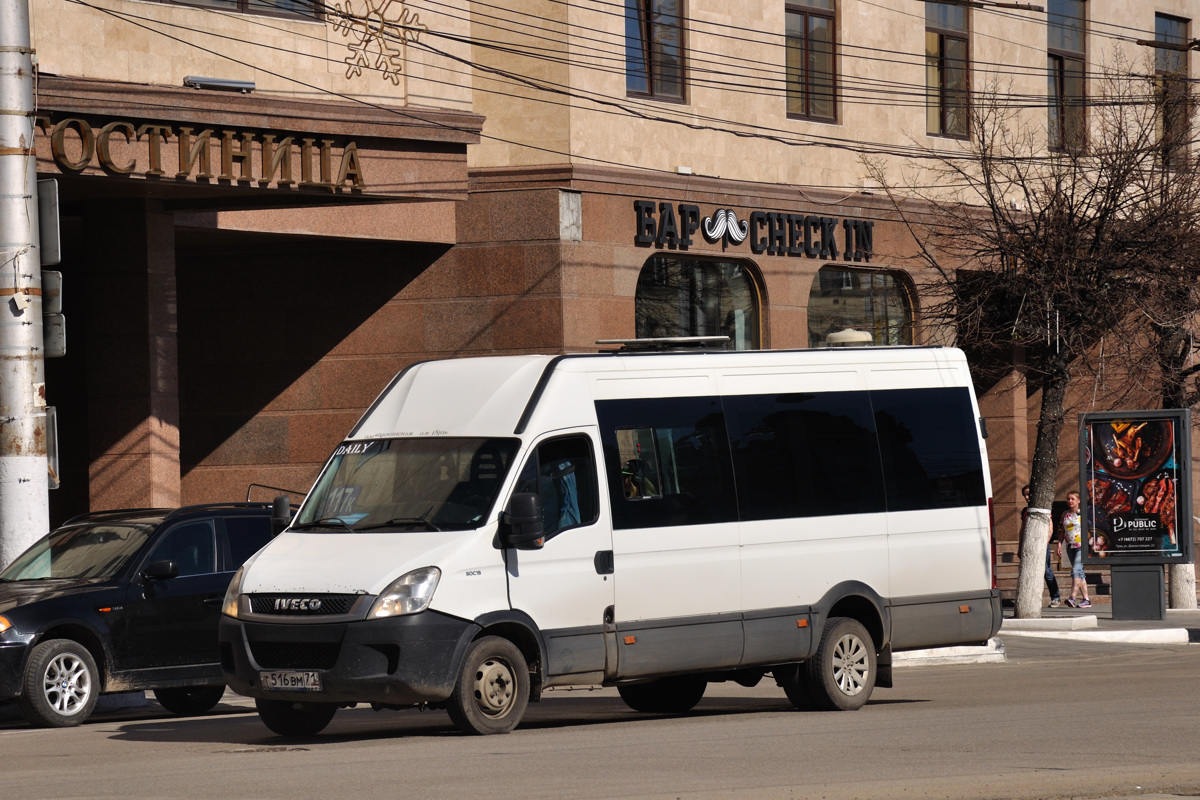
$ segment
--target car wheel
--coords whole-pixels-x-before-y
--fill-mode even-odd
[[[65,639],[55,639],[40,643],[32,651],[23,676],[23,690],[19,702],[21,713],[30,724],[41,727],[67,727],[79,725],[90,716],[97,702],[100,690],[98,669],[90,652],[80,643]]]
[[[509,640],[492,636],[474,641],[467,650],[457,682],[447,703],[447,710],[455,726],[465,734],[497,734],[510,733],[519,723],[527,706],[530,690],[530,676],[526,660],[519,649]]]
[[[862,624],[850,618],[830,618],[823,633],[816,655],[800,669],[801,674],[807,673],[806,683],[816,707],[822,710],[856,710],[865,705],[874,688],[876,676],[876,653],[873,641]]]
[[[173,687],[155,689],[153,693],[155,698],[162,707],[171,713],[182,716],[190,716],[203,714],[209,711],[219,703],[224,694],[225,685],[217,686]]]
[[[674,676],[643,683],[619,685],[618,691],[623,701],[634,710],[647,713],[683,713],[692,709],[702,699],[707,687],[707,681],[701,676]]]
[[[256,707],[263,722],[271,731],[281,736],[292,738],[302,738],[314,736],[322,731],[331,721],[337,710],[337,705],[330,703],[306,703],[274,700],[256,699]]]

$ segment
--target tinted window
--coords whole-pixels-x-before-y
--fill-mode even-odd
[[[131,523],[97,523],[60,528],[41,539],[22,554],[0,573],[0,580],[11,581],[56,578],[107,578],[115,574],[147,541],[156,526]]]
[[[230,561],[226,566],[228,571],[233,571],[271,539],[271,524],[269,519],[264,517],[229,517],[224,519],[225,528],[227,533]]]
[[[192,575],[207,574],[216,572],[216,555],[215,528],[212,520],[203,520],[179,525],[173,529],[156,545],[147,559],[146,563],[167,560],[175,561],[178,566],[180,577]]]
[[[605,465],[609,483],[614,528],[619,529],[728,522],[736,519],[736,505],[724,418],[718,397],[598,401],[596,406],[605,452]],[[637,481],[643,481],[636,492],[631,488]]]
[[[889,511],[981,505],[986,503],[977,429],[967,388],[940,388],[934,389],[875,391],[870,393],[885,475],[887,506]]]
[[[526,463],[521,472],[516,491],[538,493],[542,504],[544,534],[548,538],[567,528],[594,522],[597,515],[598,489],[594,459],[589,441],[585,437],[575,436],[542,443]]]
[[[731,439],[740,518],[746,520],[878,512],[885,510],[879,455],[867,393],[834,392],[826,393],[726,397],[724,401]]]

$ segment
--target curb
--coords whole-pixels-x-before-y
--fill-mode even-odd
[[[1008,634],[1015,636],[1064,639],[1074,641],[1148,644],[1188,644],[1190,640],[1189,631],[1184,628],[1163,628],[1159,629],[1129,630],[1036,630],[1032,629],[1010,630]]]
[[[1015,619],[1007,618],[1002,621],[1001,633],[1020,633],[1028,631],[1074,631],[1098,628],[1098,617],[1094,614],[1076,616],[1062,617],[1046,617],[1035,619]]]
[[[983,646],[962,646],[935,648],[900,652],[893,654],[893,666],[897,668],[933,665],[968,664],[983,663],[1002,663],[1008,660],[1003,643],[999,638],[993,637]]]

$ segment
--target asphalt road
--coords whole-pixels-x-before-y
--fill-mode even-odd
[[[716,683],[693,713],[677,717],[640,715],[627,709],[613,690],[555,691],[531,710],[516,733],[494,737],[465,737],[452,729],[444,712],[342,710],[322,736],[301,742],[280,740],[265,729],[243,699],[228,694],[215,715],[183,719],[166,716],[155,704],[96,717],[78,729],[34,730],[8,716],[0,725],[0,798],[259,798],[345,800],[352,798],[721,798],[1078,798],[1200,794],[1200,645],[1142,646],[1008,637],[1006,663],[898,668],[895,689],[877,691],[865,709],[851,713],[796,712],[769,678],[753,689]]]

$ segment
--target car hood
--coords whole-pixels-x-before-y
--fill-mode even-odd
[[[377,595],[398,577],[414,569],[435,565],[445,570],[459,552],[476,546],[477,538],[489,535],[478,530],[459,531],[390,533],[326,533],[286,532],[278,536],[248,564],[241,588],[242,593],[314,592]]]
[[[78,579],[66,580],[53,579],[49,580],[0,581],[0,613],[37,602],[89,592],[104,586],[103,582],[92,579]]]

